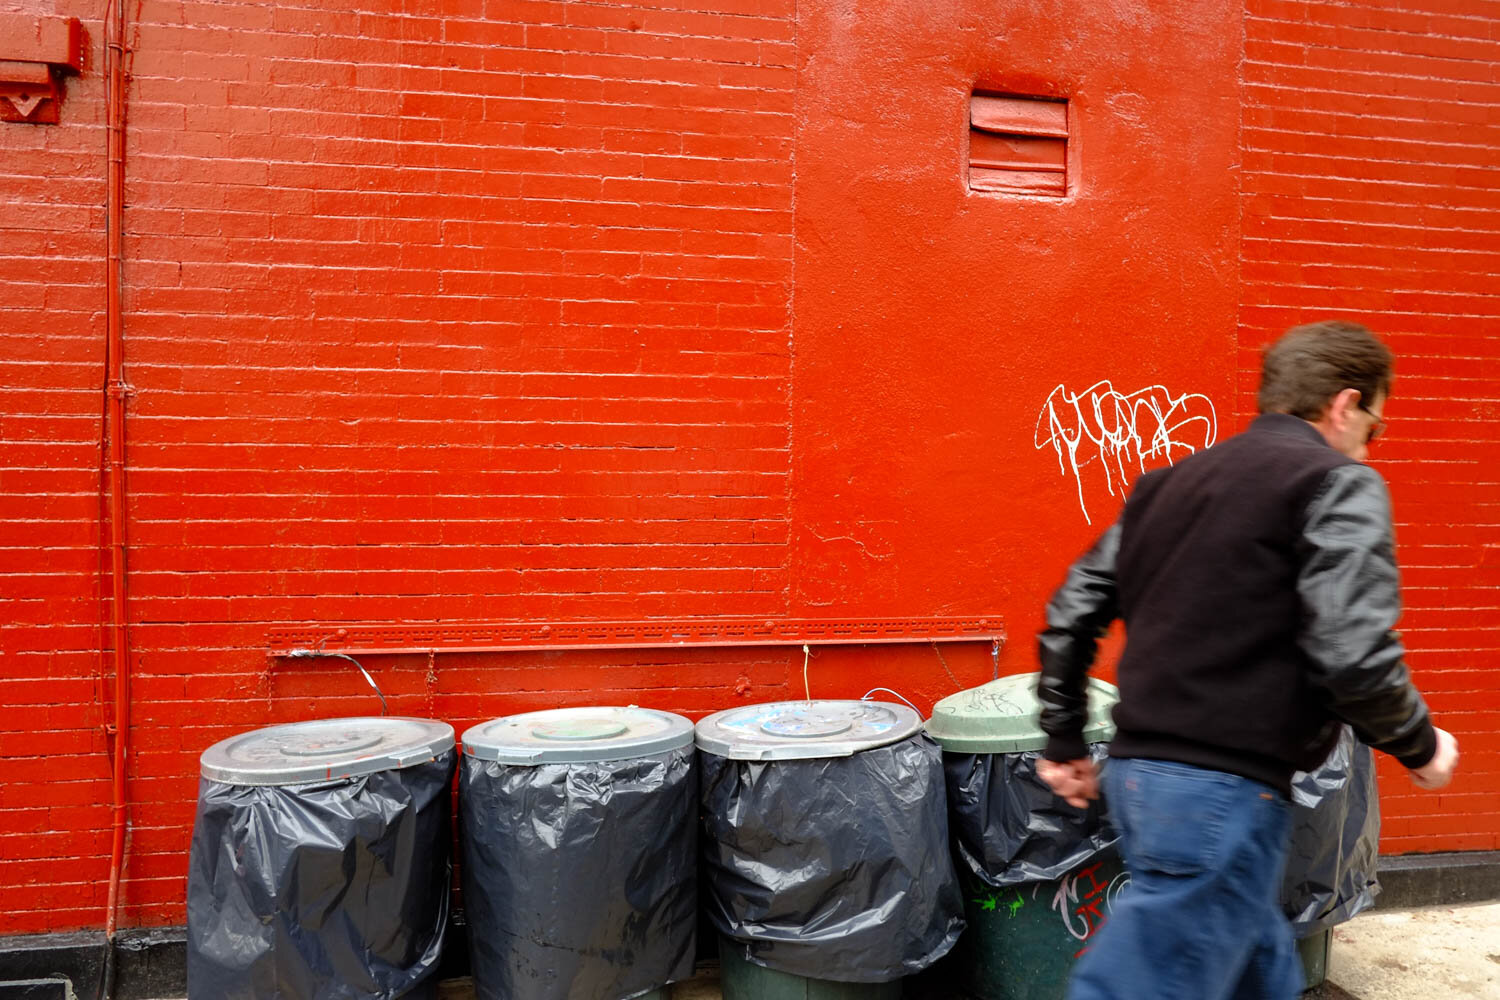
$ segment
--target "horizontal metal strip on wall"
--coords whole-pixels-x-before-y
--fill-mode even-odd
[[[1001,641],[1005,634],[998,616],[944,616],[870,619],[802,619],[728,618],[628,621],[524,622],[477,622],[442,624],[311,623],[274,625],[268,633],[268,656],[289,656],[305,650],[362,655],[446,652],[496,652],[569,649],[656,648],[679,646],[761,646],[815,644],[864,644],[978,641]]]

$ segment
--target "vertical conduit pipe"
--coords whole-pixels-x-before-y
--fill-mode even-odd
[[[107,157],[106,210],[107,263],[105,277],[107,334],[105,391],[109,450],[109,515],[111,524],[112,640],[114,663],[114,722],[107,728],[113,736],[112,783],[112,842],[105,926],[106,938],[102,995],[111,997],[114,991],[115,939],[126,845],[127,825],[126,767],[129,749],[130,665],[126,578],[125,401],[127,392],[122,365],[123,335],[122,299],[125,94],[124,49],[127,0],[113,0],[106,6],[105,97],[107,112]]]

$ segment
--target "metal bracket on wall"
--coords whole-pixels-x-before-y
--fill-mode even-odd
[[[474,622],[443,624],[308,623],[276,625],[268,633],[268,655],[275,657],[306,655],[305,650],[356,655],[385,655],[651,648],[910,643],[1003,641],[1004,631],[999,617],[950,617],[875,619],[812,619],[716,618],[642,621],[514,622]]]
[[[61,78],[64,73],[77,73],[82,69],[84,49],[82,28],[78,18],[32,15],[19,12],[0,12],[0,121],[36,124],[59,124],[63,89]]]

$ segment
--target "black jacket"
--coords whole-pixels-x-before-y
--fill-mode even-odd
[[[1073,567],[1047,607],[1047,628],[1040,634],[1042,727],[1050,737],[1046,757],[1061,761],[1084,757],[1085,676],[1094,659],[1097,638],[1116,616],[1126,624],[1126,644],[1118,669],[1120,694],[1112,756],[1165,759],[1242,775],[1289,792],[1292,772],[1317,765],[1336,737],[1337,719],[1350,723],[1361,740],[1415,769],[1430,761],[1437,743],[1425,704],[1408,677],[1401,641],[1392,630],[1401,610],[1388,495],[1377,472],[1334,451],[1310,423],[1287,414],[1259,416],[1245,433],[1140,478],[1118,521]]]

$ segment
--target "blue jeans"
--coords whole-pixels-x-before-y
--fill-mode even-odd
[[[1303,979],[1290,925],[1281,910],[1279,897],[1290,826],[1290,804],[1273,788],[1235,775],[1170,762],[1121,758],[1107,763],[1103,782],[1112,821],[1121,834],[1121,848],[1132,882],[1115,903],[1111,915],[1076,966],[1068,994],[1069,1000],[1292,1000],[1302,991]]]

